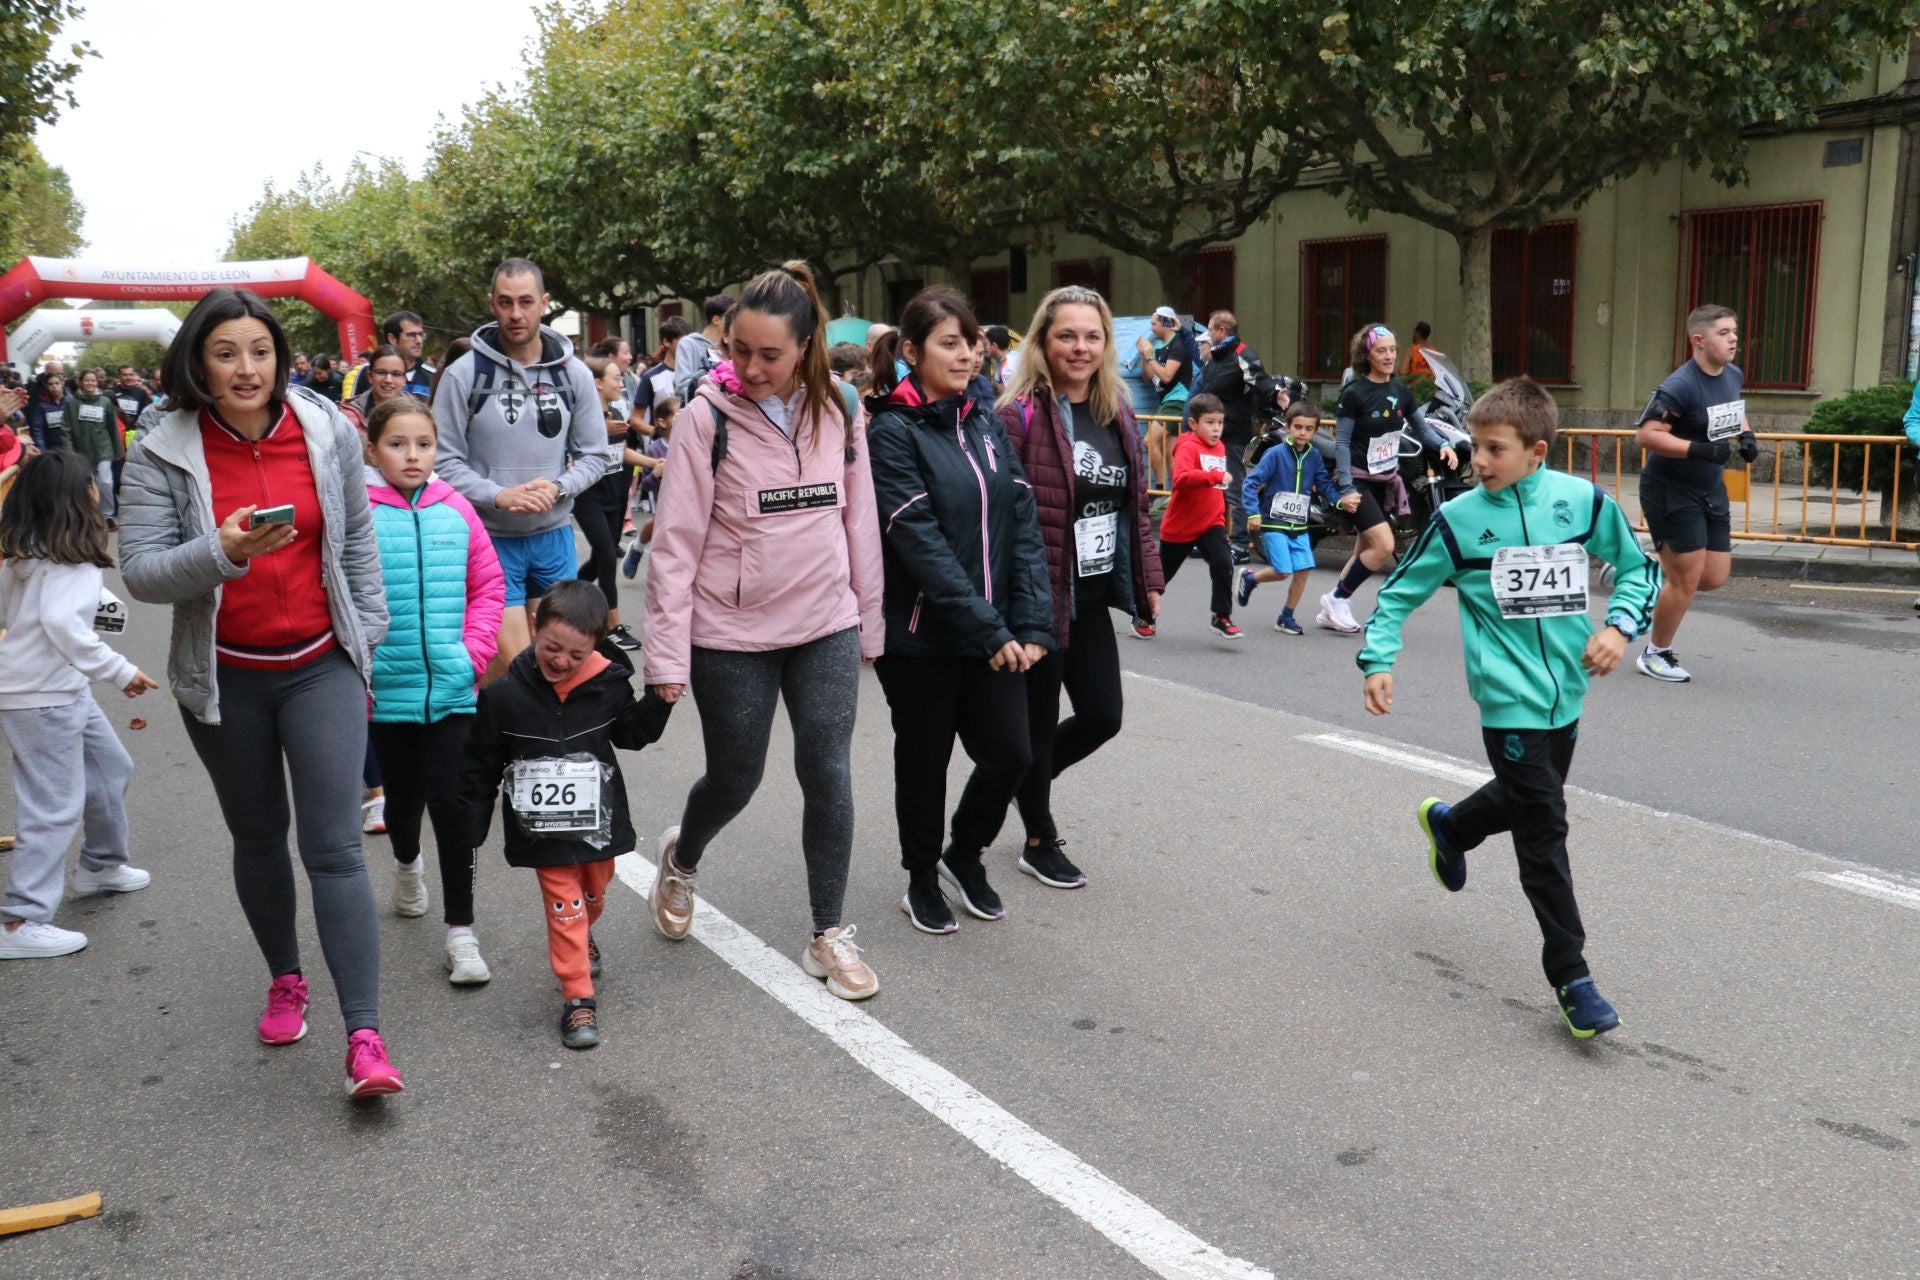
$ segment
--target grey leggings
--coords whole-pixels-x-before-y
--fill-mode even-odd
[[[747,806],[762,779],[776,700],[784,695],[794,739],[795,771],[803,793],[802,843],[814,929],[820,932],[840,924],[853,840],[853,808],[850,755],[859,684],[860,658],[858,629],[849,629],[800,646],[772,651],[740,652],[693,648],[690,677],[700,714],[707,771],[692,787],[686,802],[674,859],[685,870],[693,871],[710,841]]]
[[[274,977],[301,969],[295,926],[296,894],[288,843],[289,823],[296,824],[300,856],[308,877],[317,931],[349,1033],[378,1025],[379,922],[362,851],[360,797],[367,722],[367,688],[347,655],[337,650],[288,672],[219,668],[221,725],[208,725],[183,712],[188,735],[210,777],[233,844],[233,869],[237,898]],[[286,777],[293,781],[290,814]]]

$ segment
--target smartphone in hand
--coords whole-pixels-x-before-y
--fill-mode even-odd
[[[294,507],[291,503],[278,506],[261,508],[254,511],[248,519],[248,530],[256,530],[264,526],[276,524],[292,525],[294,518]]]

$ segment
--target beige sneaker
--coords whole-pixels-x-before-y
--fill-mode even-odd
[[[847,925],[825,931],[824,935],[812,940],[802,957],[802,967],[809,976],[825,979],[827,988],[835,996],[848,1000],[864,1000],[878,993],[878,978],[861,957],[861,948],[853,943],[857,926]]]
[[[679,826],[667,828],[659,840],[656,878],[650,897],[653,919],[659,931],[670,940],[683,940],[691,929],[696,887],[694,873],[680,871],[671,860],[677,845]]]

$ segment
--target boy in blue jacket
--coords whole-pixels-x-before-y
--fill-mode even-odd
[[[1417,810],[1434,878],[1451,893],[1465,886],[1467,853],[1495,834],[1510,832],[1518,861],[1521,883],[1543,934],[1542,962],[1565,1022],[1576,1038],[1588,1038],[1619,1026],[1618,1013],[1596,990],[1584,957],[1585,936],[1568,863],[1565,788],[1589,676],[1605,676],[1617,666],[1629,642],[1648,626],[1661,581],[1659,566],[1644,553],[1616,502],[1587,481],[1544,467],[1556,431],[1557,409],[1548,393],[1524,377],[1494,387],[1468,413],[1480,486],[1444,504],[1382,589],[1357,661],[1365,675],[1365,705],[1374,716],[1391,713],[1394,665],[1405,619],[1446,582],[1457,588],[1468,687],[1480,706],[1484,744],[1495,777],[1453,807],[1430,797]],[[1598,632],[1588,618],[1589,556],[1614,565],[1617,578]]]
[[[1247,475],[1242,489],[1247,533],[1260,536],[1268,567],[1241,569],[1237,600],[1244,609],[1258,584],[1292,578],[1286,603],[1275,624],[1275,630],[1294,637],[1304,634],[1293,613],[1305,595],[1308,576],[1316,561],[1307,531],[1310,494],[1318,492],[1332,505],[1341,501],[1323,460],[1312,442],[1319,423],[1319,408],[1304,400],[1288,407],[1286,418],[1287,442],[1270,449]]]

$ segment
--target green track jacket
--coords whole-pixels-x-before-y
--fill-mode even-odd
[[[1458,590],[1468,687],[1481,708],[1483,726],[1501,729],[1558,729],[1579,720],[1589,679],[1580,661],[1593,628],[1586,612],[1536,618],[1503,616],[1492,582],[1495,557],[1504,548],[1574,544],[1616,567],[1616,582],[1605,617],[1627,624],[1636,635],[1646,630],[1661,585],[1658,564],[1644,553],[1618,504],[1590,482],[1541,467],[1509,489],[1493,492],[1476,488],[1444,504],[1384,585],[1356,662],[1366,674],[1390,671],[1401,649],[1403,621],[1447,582]]]

